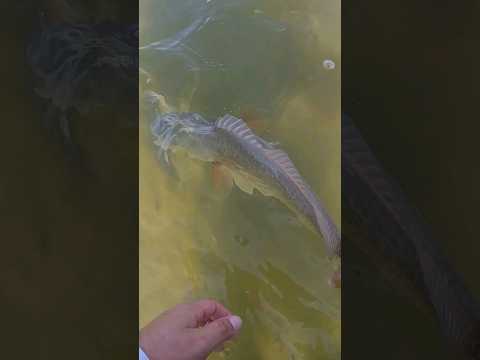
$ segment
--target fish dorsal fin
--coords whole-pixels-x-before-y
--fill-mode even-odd
[[[306,184],[286,152],[276,146],[276,144],[268,142],[255,135],[243,120],[228,114],[218,119],[216,123],[216,127],[222,129],[238,138],[248,142],[253,145],[262,149],[267,157],[273,162],[277,164],[288,177],[297,184],[301,190],[308,193],[308,189]]]
[[[267,149],[265,151],[266,156],[273,162],[277,164],[290,179],[306,194],[308,194],[309,190],[305,182],[299,172],[286,152],[281,149],[277,148]]]
[[[328,252],[331,254],[339,254],[340,250],[339,245],[340,242],[337,228],[330,218],[325,209],[309,186],[305,181],[287,154],[287,153],[280,149],[276,148],[264,150],[265,155],[280,168],[281,168],[283,173],[293,182],[309,201],[314,211],[318,229],[326,242]]]
[[[220,129],[222,129],[238,138],[248,142],[253,145],[261,148],[269,145],[269,143],[263,141],[254,134],[253,132],[243,120],[235,117],[231,115],[227,114],[217,120],[215,126]]]

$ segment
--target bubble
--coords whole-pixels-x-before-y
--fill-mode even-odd
[[[323,67],[327,70],[334,70],[336,65],[334,61],[329,59],[327,59],[323,61]]]

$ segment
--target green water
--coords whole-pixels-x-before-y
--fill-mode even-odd
[[[215,354],[211,358],[249,359],[340,359],[340,291],[329,287],[327,281],[333,267],[326,258],[322,240],[303,227],[294,216],[275,200],[259,195],[248,195],[233,187],[231,192],[215,187],[211,167],[207,164],[179,156],[173,158],[181,180],[173,182],[158,165],[146,120],[141,113],[139,152],[140,190],[140,326],[144,325],[159,313],[176,303],[203,298],[215,298],[244,319],[242,333],[223,353]],[[257,133],[267,139],[280,142],[306,180],[322,201],[336,223],[340,227],[340,5],[337,1],[223,1],[238,6],[227,9],[229,16],[205,28],[188,44],[197,58],[208,59],[222,65],[209,70],[185,71],[181,57],[154,59],[141,55],[140,64],[152,74],[151,88],[159,92],[167,91],[178,110],[197,112],[213,119],[228,112],[258,125]],[[161,1],[141,0],[140,5],[140,45],[170,37],[187,26],[199,15],[200,1]],[[322,64],[327,59],[335,61],[335,69],[327,70]],[[210,0],[210,4],[221,6],[222,1]]]

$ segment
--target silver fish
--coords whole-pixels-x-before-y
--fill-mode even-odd
[[[158,113],[151,125],[151,130],[163,164],[172,167],[167,153],[183,149],[192,157],[203,161],[218,163],[228,170],[232,177],[235,184],[242,190],[250,194],[256,189],[266,196],[275,197],[295,213],[310,228],[323,237],[329,256],[339,257],[341,253],[341,239],[336,226],[319,200],[300,174],[286,153],[275,144],[264,140],[253,133],[243,120],[227,114],[213,122],[208,121],[198,114],[192,113],[170,113],[162,114]],[[152,96],[145,101],[152,101]],[[339,276],[338,272],[335,277]]]

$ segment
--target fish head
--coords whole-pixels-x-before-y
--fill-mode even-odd
[[[157,115],[151,126],[151,131],[154,138],[154,144],[159,148],[159,152],[164,157],[164,162],[169,163],[167,152],[171,151],[174,152],[180,149],[186,150],[190,157],[205,161],[215,161],[216,158],[215,145],[212,135],[214,131],[214,125],[198,114],[192,113],[177,113],[173,112],[171,113],[157,114]],[[151,101],[155,101],[154,97]]]
[[[196,113],[178,113],[178,120],[183,129],[183,131],[189,134],[193,134],[197,133],[201,134],[208,130],[208,128],[211,128],[213,124],[204,118],[200,115]]]

